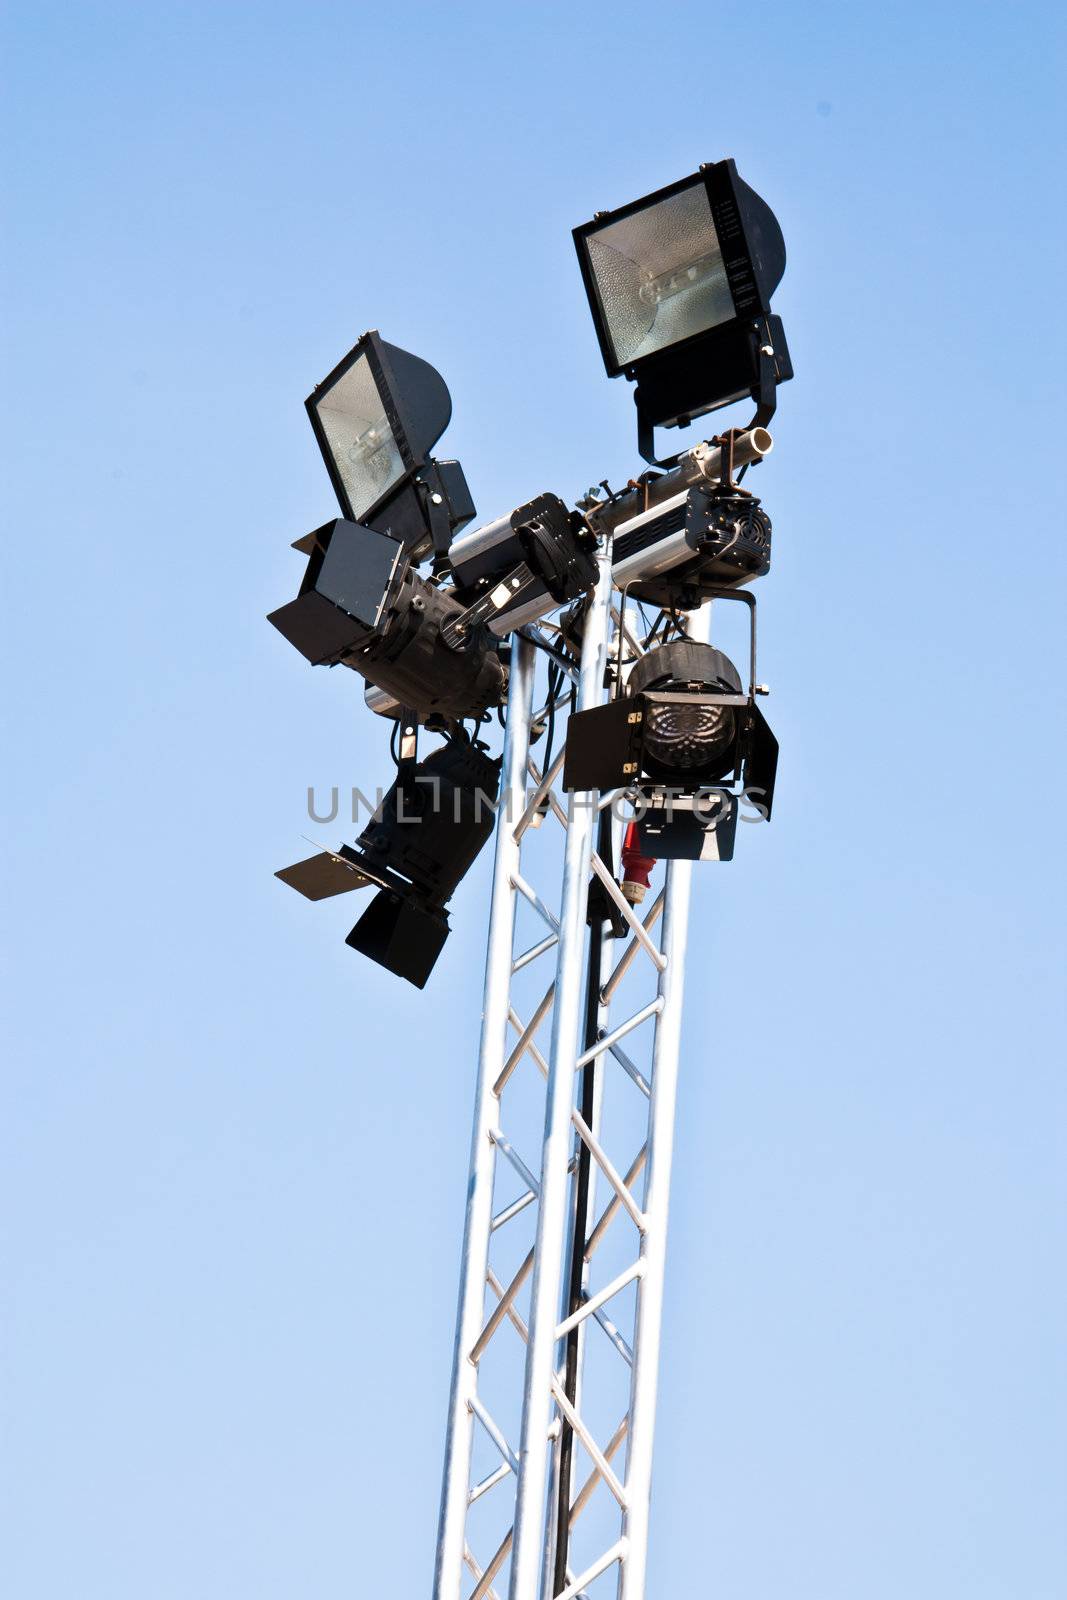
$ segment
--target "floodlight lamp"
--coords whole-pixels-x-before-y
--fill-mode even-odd
[[[738,175],[732,159],[705,165],[695,174],[612,212],[603,212],[573,231],[580,265],[607,372],[636,381],[640,449],[653,462],[653,427],[685,425],[693,418],[751,394],[757,401],[756,421],[764,426],[774,410],[776,384],[793,376],[781,321],[771,314],[770,299],[785,269],[783,233],[769,207]]]
[[[438,548],[447,546],[448,538],[475,514],[459,462],[435,462],[429,454],[451,419],[451,398],[443,378],[428,362],[386,341],[374,330],[365,334],[306,400],[306,409],[340,505],[349,520],[383,528],[408,545],[431,539]]]

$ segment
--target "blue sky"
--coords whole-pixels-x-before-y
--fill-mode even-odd
[[[306,905],[271,877],[301,852],[306,785],[383,781],[389,758],[350,675],[310,671],[263,620],[300,578],[289,542],[334,513],[301,400],[367,326],[432,360],[453,391],[448,449],[462,458],[481,515],[635,470],[632,397],[604,376],[569,239],[571,226],[727,154],[779,215],[790,258],[778,298],[798,376],[784,391],[759,489],[775,522],[774,570],[761,587],[761,668],[783,753],[773,826],[746,831],[734,863],[697,878],[659,1425],[650,1591],[811,1600],[1061,1600],[1066,1590],[1062,1011],[1062,411],[1062,15],[1049,4],[615,5],[41,4],[5,8],[6,626],[7,1039],[3,1122],[5,1589],[18,1600],[267,1600],[430,1591],[480,995],[487,860],[459,890],[450,945],[419,997],[343,947],[350,908]]]

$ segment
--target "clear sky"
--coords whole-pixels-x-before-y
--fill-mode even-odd
[[[461,886],[446,956],[421,996],[344,948],[352,905],[308,906],[271,875],[302,852],[306,786],[387,780],[388,752],[350,674],[310,670],[262,618],[296,591],[301,561],[287,545],[336,511],[301,401],[367,326],[432,360],[454,395],[447,448],[462,458],[481,515],[636,470],[631,395],[604,376],[570,241],[570,227],[727,154],[781,218],[790,260],[778,297],[796,366],[757,485],[775,521],[774,570],[761,586],[762,666],[783,754],[773,825],[746,830],[732,866],[702,868],[696,882],[649,1594],[815,1600],[1063,1600],[1067,1592],[1062,1015],[1063,258],[1061,8],[1039,3],[482,5],[16,3],[3,20],[6,279],[5,877],[10,911],[4,1098],[4,1591],[15,1600],[275,1600],[430,1593],[481,988],[488,859]]]

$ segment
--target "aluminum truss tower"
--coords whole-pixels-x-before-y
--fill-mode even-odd
[[[665,882],[642,916],[624,897],[598,845],[621,827],[614,796],[557,794],[562,753],[541,770],[533,737],[546,718],[534,712],[538,651],[533,637],[514,637],[491,910],[481,1045],[433,1600],[601,1600],[643,1600],[691,863],[667,862]],[[578,710],[602,702],[612,629],[624,620],[612,597],[609,551],[604,551],[597,590],[586,618],[577,691]],[[593,996],[587,995],[589,883],[600,884],[603,920]],[[573,1237],[583,1241],[580,1266],[571,1257]]]

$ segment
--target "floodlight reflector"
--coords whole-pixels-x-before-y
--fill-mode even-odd
[[[383,499],[405,476],[405,464],[367,355],[363,353],[323,392],[314,407],[333,462],[343,484],[351,518],[358,520]]]
[[[443,378],[427,361],[381,339],[376,329],[366,333],[306,400],[306,408],[335,490],[349,520],[365,522],[390,501],[430,460],[430,453],[451,419],[451,398]]]
[[[735,310],[705,182],[698,178],[680,191],[629,213],[589,234],[586,241],[590,269],[616,368],[622,370],[640,359],[733,318]]]

